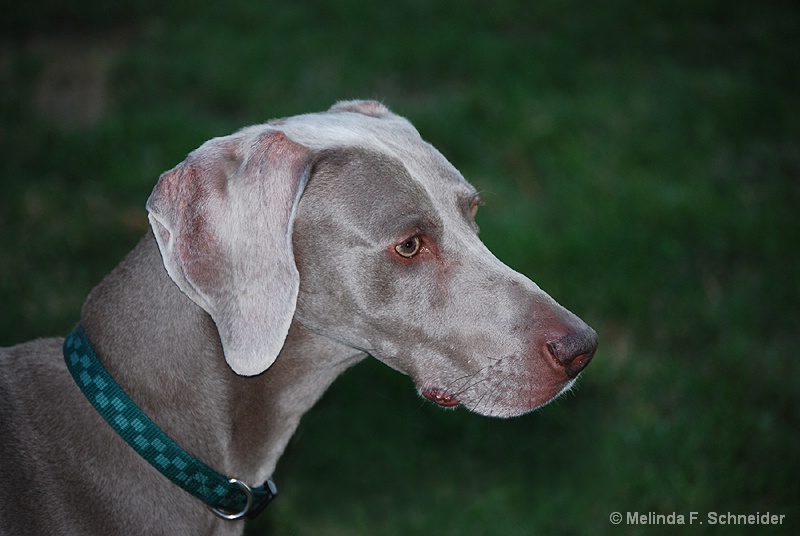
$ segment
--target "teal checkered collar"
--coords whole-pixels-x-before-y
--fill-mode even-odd
[[[98,360],[82,328],[78,328],[65,338],[63,352],[67,366],[76,382],[89,401],[115,431],[144,459],[173,482],[207,504],[213,513],[224,519],[233,520],[246,516],[251,519],[257,516],[275,496],[277,492],[271,479],[258,488],[252,488],[238,479],[225,477],[187,453],[153,422],[144,413],[127,395]]]

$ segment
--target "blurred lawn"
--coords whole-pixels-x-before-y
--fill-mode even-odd
[[[0,345],[39,336],[64,334],[77,319],[83,298],[147,230],[144,203],[158,175],[208,138],[274,117],[324,109],[340,98],[377,98],[407,117],[482,191],[488,203],[479,216],[483,239],[501,259],[528,276],[599,330],[602,346],[575,392],[537,413],[507,422],[438,409],[418,399],[409,380],[376,363],[367,362],[346,373],[304,419],[275,476],[283,494],[247,534],[308,535],[673,534],[675,526],[611,525],[611,511],[669,514],[720,512],[786,514],[784,526],[691,526],[680,532],[696,534],[799,534],[800,525],[800,366],[797,354],[800,314],[800,10],[794,2],[608,0],[594,3],[560,0],[449,3],[439,0],[385,3],[301,1],[156,2],[152,0],[75,3],[33,0],[3,8],[0,36]]]

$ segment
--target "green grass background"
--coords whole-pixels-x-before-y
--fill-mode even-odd
[[[675,526],[611,525],[610,512],[701,514],[770,512],[787,516],[783,526],[685,526],[685,534],[798,534],[800,530],[800,212],[800,9],[794,1],[653,0],[448,2],[436,0],[382,2],[264,1],[193,2],[32,0],[5,5],[0,21],[0,344],[8,345],[38,336],[64,334],[77,319],[83,298],[147,230],[144,203],[158,176],[205,140],[269,118],[324,109],[340,98],[378,98],[409,119],[481,190],[487,203],[479,215],[483,239],[500,258],[532,279],[599,331],[601,347],[574,392],[535,414],[505,421],[436,408],[416,396],[411,381],[372,361],[347,372],[304,419],[275,474],[282,495],[248,531],[248,535],[493,535],[674,534]]]

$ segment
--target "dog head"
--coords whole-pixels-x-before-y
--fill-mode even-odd
[[[596,333],[526,278],[498,261],[480,240],[474,217],[480,202],[477,192],[440,153],[424,141],[412,125],[377,102],[353,101],[337,104],[327,112],[281,119],[205,143],[176,168],[163,174],[148,202],[149,217],[167,272],[183,292],[210,314],[217,326],[229,366],[240,375],[263,373],[278,356],[293,318],[317,333],[363,351],[413,378],[421,394],[444,407],[461,404],[484,415],[509,416],[531,411],[566,390],[593,356],[597,343]]]

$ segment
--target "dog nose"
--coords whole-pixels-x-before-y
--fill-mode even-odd
[[[555,341],[548,342],[547,345],[548,350],[555,359],[564,366],[566,373],[570,378],[574,378],[586,367],[593,357],[598,345],[598,336],[594,329],[588,326],[585,326],[579,330],[573,331]]]

